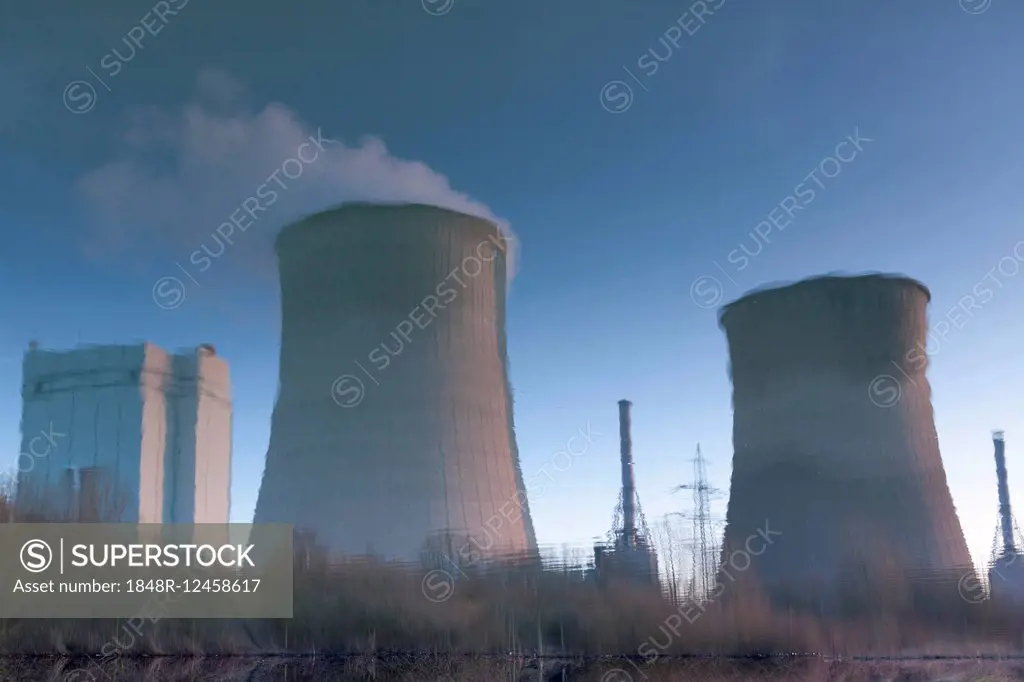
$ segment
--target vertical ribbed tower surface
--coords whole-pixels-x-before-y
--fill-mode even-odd
[[[927,289],[917,281],[895,276],[867,275],[850,277],[826,276],[749,294],[723,308],[719,319],[728,339],[734,410],[734,460],[722,565],[731,574],[742,573],[747,559],[733,552],[750,551],[760,586],[777,601],[799,595],[803,603],[835,603],[842,590],[869,575],[904,584],[955,582],[972,565],[948,487],[940,455],[926,375]],[[772,542],[767,547],[764,537],[766,525]]]
[[[483,219],[432,206],[349,204],[310,217],[284,229],[276,241],[282,294],[282,333],[279,394],[274,411],[265,471],[255,514],[255,522],[285,522],[315,534],[316,542],[335,552],[417,562],[428,548],[452,553],[472,537],[472,559],[531,552],[537,549],[515,440],[506,350],[505,313],[507,239],[495,225]]]

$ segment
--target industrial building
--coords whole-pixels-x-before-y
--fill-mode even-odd
[[[23,382],[22,446],[18,464],[17,503],[19,513],[86,521],[113,521],[137,523],[228,523],[230,507],[232,403],[227,362],[217,356],[212,345],[203,345],[188,353],[171,354],[150,343],[82,347],[67,351],[42,350],[34,342],[24,357]]]
[[[1019,541],[1020,536],[1011,507],[1005,453],[1004,431],[994,431],[993,440],[997,477],[997,486],[999,506],[997,528],[989,570],[989,597],[998,603],[1014,606],[1024,605],[1024,556]]]
[[[276,241],[282,295],[282,331],[279,392],[254,522],[288,522],[331,553],[416,563],[442,552],[448,560],[465,563],[536,553],[536,545],[513,427],[513,406],[507,364],[505,317],[507,239],[498,227],[484,219],[426,205],[345,204],[283,228]]]
[[[824,276],[749,294],[721,309],[720,324],[727,336],[733,391],[733,469],[721,563],[726,594],[735,593],[732,582],[750,581],[777,605],[823,613],[855,611],[891,598],[912,600],[911,607],[960,605],[957,582],[972,565],[946,480],[933,419],[925,351],[929,292],[921,283],[904,277],[875,274],[858,276]]]
[[[618,402],[619,412],[621,487],[609,544],[594,546],[594,575],[600,583],[623,582],[660,588],[658,562],[652,539],[641,509],[635,483],[632,438],[631,402],[626,399]]]

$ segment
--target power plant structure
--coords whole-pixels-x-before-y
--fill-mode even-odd
[[[923,284],[905,277],[871,274],[858,276],[824,276],[747,294],[720,310],[720,324],[727,336],[733,392],[733,468],[719,580],[729,594],[737,593],[731,582],[747,582],[781,608],[823,614],[850,613],[899,598],[915,609],[936,608],[945,613],[961,604],[957,582],[973,569],[941,461],[926,370],[927,305],[931,294]]]
[[[999,503],[998,520],[989,570],[989,597],[997,602],[1018,605],[1024,604],[1024,557],[1019,540],[1021,536],[1011,509],[1005,454],[1004,432],[996,430],[993,434],[994,453],[996,465],[998,498]]]
[[[599,544],[594,547],[594,570],[599,582],[617,581],[637,583],[660,588],[658,562],[651,535],[641,508],[635,483],[632,441],[631,401],[619,400],[620,457],[622,485],[610,535],[610,543],[606,546]]]
[[[373,557],[412,564],[440,561],[466,564],[538,554],[515,438],[505,330],[507,238],[495,224],[481,218],[423,204],[348,204],[316,214],[284,228],[276,240],[282,296],[282,331],[279,392],[273,415],[266,464],[255,512],[255,523],[288,522],[330,554]]]
[[[33,518],[154,524],[165,523],[227,524],[230,512],[232,403],[228,366],[209,343],[176,355],[151,344],[85,346],[66,351],[43,350],[33,341],[24,359],[23,379],[22,446],[18,463],[17,508],[24,521]]]

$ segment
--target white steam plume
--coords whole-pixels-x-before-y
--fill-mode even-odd
[[[232,237],[231,262],[273,268],[269,246],[278,229],[289,222],[346,201],[430,204],[485,218],[497,224],[509,238],[509,276],[515,272],[516,240],[507,222],[496,217],[485,205],[452,188],[447,178],[423,163],[393,157],[379,138],[365,137],[358,146],[348,146],[327,127],[306,125],[283,104],[271,103],[254,115],[243,103],[246,90],[226,74],[210,71],[199,75],[199,96],[175,115],[154,108],[136,114],[129,123],[122,156],[86,173],[75,186],[90,223],[87,246],[92,255],[103,257],[129,255],[141,249],[167,254],[169,260],[184,261],[203,244],[209,244],[216,229],[266,182],[279,197],[244,234],[237,229]],[[293,179],[297,165],[280,173],[284,160],[296,157],[299,146],[321,136],[335,141],[322,143],[323,152],[306,144],[303,154],[318,158],[301,166],[301,175]],[[266,181],[275,170],[286,189]]]

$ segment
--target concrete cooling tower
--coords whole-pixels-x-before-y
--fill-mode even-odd
[[[931,296],[923,284],[901,277],[867,275],[851,277],[827,276],[750,294],[724,307],[719,318],[728,340],[733,387],[734,455],[719,591],[728,590],[734,581],[752,577],[770,600],[792,608],[802,605],[827,613],[857,594],[877,602],[889,597],[914,600],[920,586],[958,601],[957,582],[972,565],[948,487],[940,455],[926,375],[926,308]]]
[[[432,553],[463,561],[534,552],[536,546],[515,439],[506,352],[505,312],[507,239],[495,225],[483,219],[424,205],[349,204],[312,216],[284,229],[276,241],[282,291],[282,332],[279,391],[255,522],[283,522],[314,536],[317,544],[335,553],[378,556],[392,561],[419,562]]]

